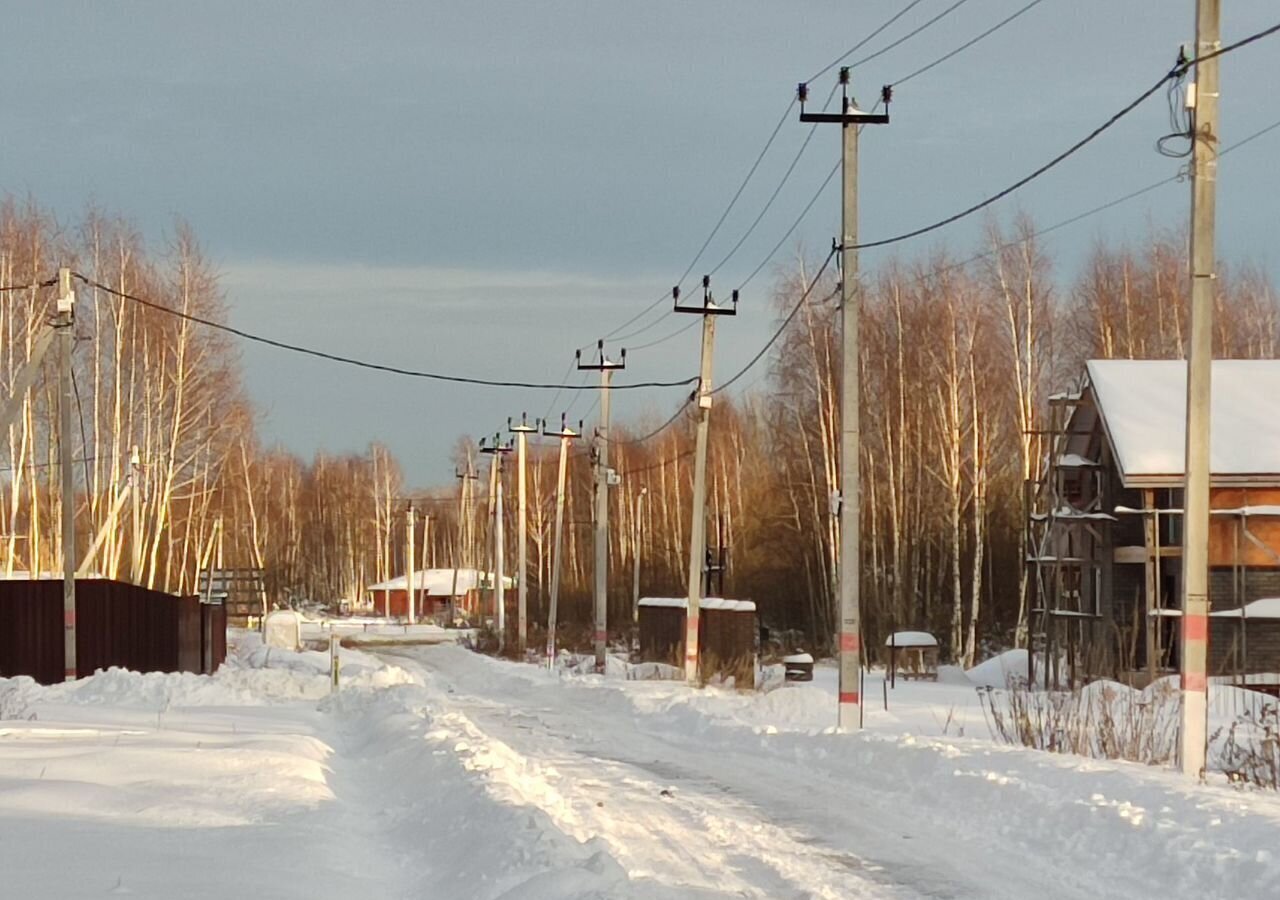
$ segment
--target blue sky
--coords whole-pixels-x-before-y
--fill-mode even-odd
[[[49,3],[0,3],[7,38],[0,60],[5,116],[0,191],[33,195],[69,218],[91,201],[134,219],[158,247],[177,215],[190,222],[223,273],[234,325],[335,351],[415,367],[517,380],[560,380],[578,347],[611,330],[670,287],[702,242],[789,101],[796,86],[906,4],[881,2],[550,2]],[[1156,79],[1193,31],[1193,0],[1046,0],[1004,29],[897,91],[892,124],[863,134],[861,234],[868,241],[930,222],[999,189],[1067,146]],[[358,449],[374,438],[388,442],[418,484],[450,476],[448,454],[459,433],[489,434],[510,415],[547,413],[549,395],[394,379],[245,347],[247,387],[263,411],[262,435],[300,452]],[[1078,156],[996,208],[1005,217],[1021,209],[1050,224],[1175,172],[1179,164],[1154,152],[1168,118],[1159,95]],[[1219,252],[1279,272],[1273,232],[1280,177],[1272,166],[1280,130],[1223,162],[1219,206]],[[838,226],[834,183],[782,251],[743,292],[742,314],[718,329],[717,371],[732,372],[754,354],[773,326],[772,275],[799,252],[820,257]],[[854,72],[855,94],[864,99],[1015,11],[1025,0],[966,0],[934,26]],[[1175,184],[1051,236],[1048,245],[1065,277],[1097,240],[1131,240],[1186,219],[1187,189]],[[774,207],[714,281],[723,293],[740,284],[791,224],[838,157],[838,132],[817,133]],[[1278,44],[1272,40],[1223,60],[1222,133],[1228,143],[1280,118]],[[792,119],[694,275],[723,258],[774,189],[808,130]],[[697,329],[630,357],[628,379],[684,377],[696,369]],[[906,259],[938,248],[971,253],[984,225],[979,217],[896,249]],[[1280,15],[1267,0],[1236,0],[1223,13],[1227,41],[1272,24]],[[618,396],[617,414],[666,416],[681,392],[670,390]],[[956,2],[924,0],[853,59],[880,48]],[[669,318],[630,343],[662,336],[684,323]],[[867,251],[862,266],[873,269],[890,251]],[[812,86],[824,98],[835,74],[830,72]]]

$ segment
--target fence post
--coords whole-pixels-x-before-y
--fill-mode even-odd
[[[331,692],[336,692],[339,688],[339,682],[340,664],[339,657],[340,641],[338,635],[333,631],[331,626],[329,643],[330,645],[330,662]]]

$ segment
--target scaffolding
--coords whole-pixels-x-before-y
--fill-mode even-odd
[[[1041,675],[1046,689],[1061,685],[1064,665],[1070,688],[1098,668],[1100,660],[1082,660],[1082,649],[1104,646],[1095,639],[1109,608],[1111,525],[1115,520],[1105,507],[1110,496],[1108,470],[1100,458],[1103,449],[1093,429],[1078,430],[1077,413],[1083,401],[1081,391],[1055,395],[1049,399],[1049,429],[1042,432],[1048,451],[1039,476],[1024,484],[1028,580],[1034,587],[1027,675],[1033,684],[1037,678],[1035,662],[1038,652],[1044,660]]]

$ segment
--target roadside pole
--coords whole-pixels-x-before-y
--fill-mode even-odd
[[[1191,172],[1192,178],[1190,275],[1191,287],[1191,327],[1187,368],[1182,613],[1180,637],[1181,724],[1178,762],[1183,773],[1202,778],[1206,762],[1207,710],[1208,580],[1210,529],[1210,420],[1213,314],[1216,284],[1215,231],[1217,157],[1219,153],[1219,63],[1217,56],[1195,66]],[[1208,55],[1220,48],[1220,0],[1197,0],[1196,58]]]
[[[563,557],[563,532],[568,452],[570,442],[581,435],[581,422],[576,432],[568,427],[563,414],[559,432],[546,431],[544,421],[542,433],[546,436],[557,437],[560,442],[555,513],[554,551],[548,614],[546,649],[546,657],[548,668],[553,670],[556,654],[556,634],[559,590]]]
[[[538,429],[536,422],[532,425],[527,422],[527,414],[522,413],[521,421],[516,425],[508,418],[508,429],[517,437],[517,507],[518,546],[517,559],[517,588],[518,592],[517,615],[517,648],[521,659],[525,655],[527,644],[528,619],[527,576],[527,438],[530,433],[537,433]]]
[[[860,440],[859,297],[857,188],[858,136],[863,124],[888,124],[889,87],[881,93],[887,112],[879,115],[860,112],[849,93],[849,68],[841,67],[839,74],[842,107],[839,113],[807,113],[804,107],[808,91],[807,83],[799,85],[798,96],[801,107],[800,121],[807,123],[839,123],[842,129],[842,234],[840,242],[841,278],[841,415],[839,524],[840,546],[838,565],[839,591],[839,663],[838,726],[845,731],[861,728],[862,719],[860,605]]]
[[[703,569],[706,546],[705,504],[706,500],[706,470],[709,434],[709,418],[713,400],[711,384],[715,323],[718,315],[736,316],[738,290],[731,293],[732,306],[717,305],[710,290],[710,276],[702,276],[703,297],[701,305],[681,306],[679,285],[672,289],[674,312],[702,315],[700,374],[697,392],[698,417],[695,446],[695,460],[688,568],[685,649],[685,680],[692,685],[700,683],[699,627]]]
[[[605,672],[606,663],[608,612],[608,489],[612,473],[608,465],[610,410],[610,388],[613,371],[625,369],[626,350],[622,350],[618,361],[611,360],[605,355],[604,344],[602,339],[598,344],[598,362],[589,365],[581,363],[581,350],[578,354],[577,368],[581,371],[600,371],[600,418],[594,442],[596,459],[595,477],[594,568],[594,596],[595,618],[594,641],[596,670],[601,673]]]

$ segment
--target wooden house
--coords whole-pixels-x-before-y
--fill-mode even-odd
[[[1181,593],[1181,547],[1187,363],[1176,360],[1108,360],[1089,362],[1079,390],[1052,398],[1045,476],[1028,487],[1028,562],[1034,643],[1046,650],[1047,668],[1067,667],[1066,673],[1041,672],[1060,681],[1103,675],[1143,683],[1177,670]],[[1210,675],[1237,678],[1280,671],[1280,604],[1257,603],[1280,595],[1280,360],[1218,360],[1212,370],[1210,588]]]
[[[494,615],[492,596],[494,592],[495,580],[493,573],[469,568],[434,568],[415,571],[414,591],[415,618],[420,621],[433,619],[446,623],[461,621],[477,624]],[[408,582],[404,575],[370,586],[367,590],[376,615],[398,618],[408,618]],[[514,589],[514,579],[504,576],[504,587],[509,590]]]

